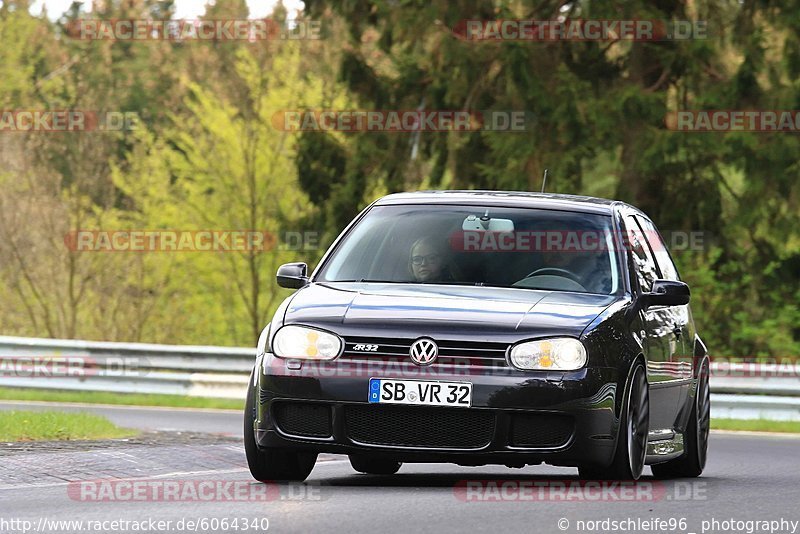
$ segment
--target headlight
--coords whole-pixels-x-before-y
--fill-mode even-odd
[[[553,370],[557,371],[576,370],[584,366],[587,361],[586,351],[583,345],[579,340],[572,338],[553,338],[520,343],[512,347],[509,354],[511,365],[523,370]]]
[[[273,352],[276,356],[283,358],[318,360],[332,360],[340,355],[342,348],[342,341],[338,336],[324,331],[301,326],[289,325],[278,330],[272,342]]]

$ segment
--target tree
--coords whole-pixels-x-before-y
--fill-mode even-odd
[[[247,93],[240,101],[229,101],[194,83],[189,83],[190,94],[186,102],[188,116],[173,116],[173,126],[159,138],[141,138],[142,144],[129,161],[129,169],[115,173],[115,183],[130,198],[135,200],[134,210],[141,214],[141,221],[162,228],[180,228],[269,231],[278,238],[286,231],[302,231],[302,221],[310,214],[311,206],[300,189],[293,157],[297,134],[273,128],[272,117],[283,110],[314,104],[322,99],[321,84],[305,79],[301,70],[300,47],[282,42],[273,55],[260,56],[241,48],[236,55],[235,72]],[[188,256],[179,260],[180,270],[191,271],[192,283],[205,289],[197,293],[189,310],[202,315],[204,306],[216,312],[211,314],[219,323],[215,336],[249,344],[256,340],[283,293],[274,283],[274,274],[279,264],[293,257],[279,246],[267,252],[251,251]]]

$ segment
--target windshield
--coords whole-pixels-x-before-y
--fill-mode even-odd
[[[620,287],[620,276],[613,244],[612,217],[604,215],[537,209],[441,205],[374,206],[338,245],[315,280],[331,282],[373,282],[471,285],[609,294],[617,293]]]

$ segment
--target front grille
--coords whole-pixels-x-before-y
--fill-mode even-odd
[[[276,423],[282,432],[293,435],[311,437],[331,437],[331,406],[322,404],[287,402],[276,402],[273,408],[273,412]]]
[[[464,362],[494,364],[498,362],[504,363],[508,343],[442,340],[434,339],[439,348],[438,363],[447,363]],[[348,337],[345,341],[345,348],[342,358],[349,359],[370,359],[374,357],[404,359],[409,357],[410,348],[415,339],[403,339],[368,337]],[[373,348],[377,350],[354,350],[357,345]]]
[[[511,422],[510,445],[521,447],[557,447],[566,444],[572,435],[574,423],[572,417],[554,414],[527,414],[512,416]]]
[[[490,443],[494,434],[495,418],[492,412],[488,411],[463,408],[398,407],[390,406],[364,405],[366,406],[345,406],[345,414],[348,436],[354,441],[366,444],[396,446],[471,449],[478,449],[484,447]]]

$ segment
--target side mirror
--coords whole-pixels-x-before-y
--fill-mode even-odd
[[[280,287],[292,289],[298,289],[307,285],[309,280],[307,274],[308,267],[306,263],[298,262],[294,263],[288,263],[281,266],[279,268],[276,275],[277,283]]]
[[[654,281],[651,292],[642,295],[646,307],[657,305],[666,306],[675,306],[688,304],[690,300],[690,290],[688,285],[682,282],[662,279],[658,279]]]

